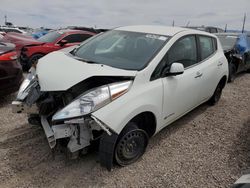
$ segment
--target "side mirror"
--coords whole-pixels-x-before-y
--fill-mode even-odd
[[[183,64],[179,63],[172,63],[172,64],[168,73],[167,72],[167,76],[174,76],[179,75],[184,73],[184,68]]]
[[[62,40],[57,43],[61,46],[63,46],[69,42],[66,40]]]

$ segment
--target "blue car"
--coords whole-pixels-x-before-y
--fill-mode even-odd
[[[226,57],[228,61],[229,65],[229,76],[228,80],[229,82],[233,82],[237,74],[238,73],[244,71],[250,71],[250,34],[242,33],[218,33],[216,34],[220,41]]]
[[[32,33],[32,37],[36,39],[37,39],[45,35],[50,31],[48,30],[42,30]]]

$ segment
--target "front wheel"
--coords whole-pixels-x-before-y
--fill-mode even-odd
[[[115,151],[115,158],[117,163],[122,166],[126,166],[133,163],[139,159],[144,153],[148,144],[148,140],[149,138],[147,133],[143,130],[138,128],[136,124],[134,123],[129,123],[125,129],[121,132],[121,136],[118,140]]]

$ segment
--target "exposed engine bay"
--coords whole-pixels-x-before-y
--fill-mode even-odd
[[[30,124],[42,125],[50,147],[52,150],[56,147],[58,139],[64,139],[67,143],[67,148],[70,153],[72,153],[72,156],[77,157],[81,153],[86,153],[88,146],[90,146],[91,142],[99,139],[104,133],[110,135],[112,134],[110,129],[90,113],[80,117],[74,118],[68,118],[61,120],[57,120],[53,121],[53,116],[59,111],[71,103],[81,95],[96,88],[115,83],[122,83],[134,79],[130,77],[118,76],[102,77],[104,76],[91,77],[77,84],[65,91],[41,91],[41,89],[37,77],[27,76],[31,79],[30,83],[25,87],[29,89],[18,94],[17,100],[12,103],[14,112],[19,113],[27,113],[29,117],[28,120]]]

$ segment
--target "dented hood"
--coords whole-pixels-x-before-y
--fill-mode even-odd
[[[91,64],[77,60],[61,51],[56,51],[58,52],[53,52],[47,55],[40,59],[37,65],[37,69],[36,69],[39,82],[42,91],[64,91],[70,88],[80,82],[88,78],[95,76],[132,76],[132,77],[136,75],[137,71],[132,71],[119,69],[104,65],[98,64]]]

